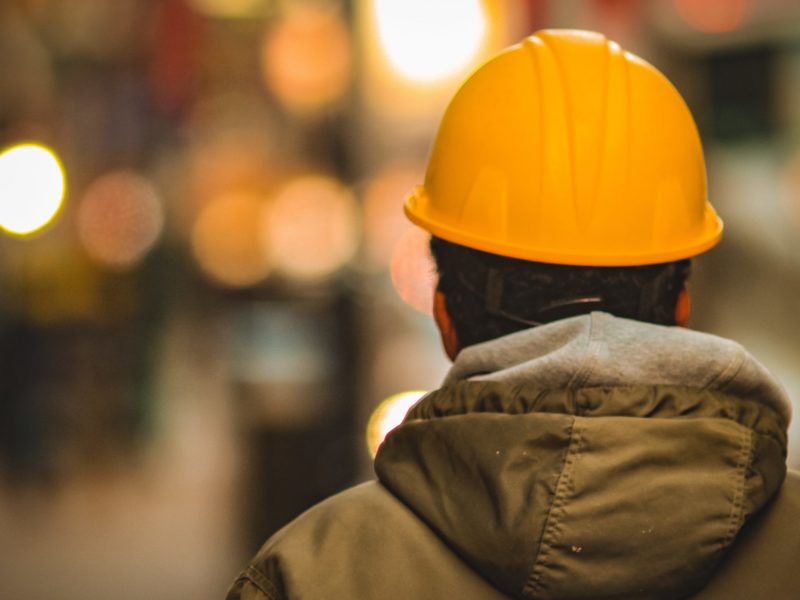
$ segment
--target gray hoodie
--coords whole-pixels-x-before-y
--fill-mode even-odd
[[[460,353],[444,381],[444,386],[462,380],[526,383],[549,389],[609,386],[656,385],[681,385],[695,388],[718,390],[732,394],[758,398],[788,422],[791,417],[791,405],[783,388],[760,363],[738,343],[718,336],[682,328],[661,326],[615,317],[606,313],[594,312],[515,333],[498,339],[468,347]]]

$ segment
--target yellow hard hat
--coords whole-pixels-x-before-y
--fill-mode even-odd
[[[722,236],[722,223],[707,199],[706,176],[701,143],[692,116],[678,92],[657,69],[600,34],[574,30],[545,30],[500,53],[481,67],[460,88],[445,113],[430,155],[425,181],[406,201],[405,212],[413,222],[444,240],[499,255],[549,263],[592,266],[626,266],[666,262],[694,256],[714,246]]]

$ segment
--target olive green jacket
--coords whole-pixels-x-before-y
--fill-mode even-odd
[[[270,539],[231,588],[229,599],[554,599],[787,599],[800,597],[800,476],[785,477],[786,430],[791,411],[784,393],[763,367],[737,344],[706,334],[642,324],[597,313],[522,332],[464,350],[441,388],[425,397],[381,446],[375,465],[379,481],[360,485],[314,507]]]

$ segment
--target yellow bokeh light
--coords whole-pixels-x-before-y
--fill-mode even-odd
[[[192,249],[195,257],[204,272],[217,282],[230,287],[245,287],[253,285],[264,279],[270,272],[271,264],[260,240],[260,233],[266,212],[266,204],[256,197],[245,194],[228,194],[212,201],[204,207],[194,224],[192,232]]]
[[[164,223],[163,209],[155,189],[148,179],[133,172],[124,170],[106,174],[93,182],[82,197],[77,216],[78,234],[87,253],[96,262],[115,268],[127,268],[139,262],[156,242],[162,231]]]
[[[288,14],[282,22],[270,30],[264,41],[261,54],[263,75],[267,84],[287,107],[300,111],[313,110],[334,101],[344,93],[349,83],[352,63],[349,35],[342,18],[332,8],[314,7],[307,5],[299,5]]]
[[[428,392],[416,390],[395,394],[384,400],[376,407],[368,421],[366,434],[367,446],[371,456],[375,456],[379,447],[389,432],[401,424],[409,409],[421,399]]]
[[[318,279],[329,275],[346,263],[353,255],[358,243],[357,209],[352,193],[339,182],[327,176],[317,175],[298,178],[283,188],[274,199],[263,234],[264,243],[277,268],[292,278],[307,280]]]
[[[458,74],[469,65],[484,44],[488,28],[488,16],[482,0],[402,0],[374,0],[374,4],[378,33],[390,64],[403,76],[413,81],[431,82]]]
[[[189,0],[189,4],[197,11],[207,16],[217,18],[251,18],[264,16],[270,8],[271,0]]]
[[[26,144],[13,147],[0,154],[0,227],[11,233],[19,235],[27,235],[45,226],[54,218],[62,203],[65,190],[65,179],[63,167],[58,159],[52,151],[40,145],[34,144]]]

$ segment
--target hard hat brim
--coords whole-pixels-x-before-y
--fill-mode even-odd
[[[674,248],[662,248],[648,252],[619,254],[615,253],[604,254],[597,249],[593,249],[590,253],[572,252],[558,252],[528,245],[520,246],[500,243],[495,240],[482,238],[454,228],[433,218],[430,209],[430,201],[423,185],[418,187],[407,197],[404,207],[404,212],[410,221],[435,236],[456,244],[498,255],[525,260],[561,265],[609,267],[635,266],[664,263],[696,256],[714,247],[721,239],[724,226],[722,221],[708,202],[706,203],[705,226],[702,236]]]

